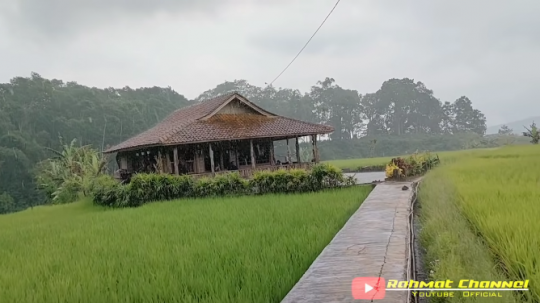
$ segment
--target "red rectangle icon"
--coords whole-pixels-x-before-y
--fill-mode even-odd
[[[352,280],[352,295],[354,299],[373,300],[384,299],[385,295],[386,288],[385,279],[381,277],[359,277]]]

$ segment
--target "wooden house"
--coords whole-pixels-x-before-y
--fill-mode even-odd
[[[319,155],[317,145],[317,135],[331,133],[334,129],[330,126],[311,123],[276,115],[265,110],[254,104],[238,93],[231,93],[176,110],[154,127],[115,146],[108,148],[104,153],[117,153],[116,159],[120,169],[126,173],[143,172],[155,172],[177,174],[192,174],[197,176],[212,175],[228,171],[238,171],[242,177],[249,177],[257,170],[269,170],[297,168],[309,169],[313,164],[319,162]],[[312,157],[302,160],[299,148],[299,137],[311,136]],[[274,141],[287,140],[287,156],[283,159],[276,159],[274,152]],[[295,145],[292,156],[289,146],[291,142]]]

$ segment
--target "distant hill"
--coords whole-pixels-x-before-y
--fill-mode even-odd
[[[516,134],[522,134],[523,131],[525,131],[524,126],[528,127],[533,123],[531,122],[536,122],[537,125],[540,125],[540,116],[534,116],[536,117],[532,117],[525,119],[521,120],[507,123],[505,123],[508,127],[512,129]],[[500,127],[505,124],[500,124],[501,125],[498,125],[487,127],[486,135],[493,134],[497,134]]]

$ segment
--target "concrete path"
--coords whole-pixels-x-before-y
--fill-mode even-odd
[[[376,186],[361,206],[318,257],[304,275],[283,300],[282,303],[290,303],[370,302],[370,300],[354,300],[351,291],[351,282],[356,277],[383,277],[387,280],[392,279],[405,280],[406,276],[408,252],[408,219],[410,202],[412,197],[412,182],[385,182]],[[384,299],[374,302],[393,302],[406,303],[407,291],[387,291]],[[401,190],[404,185],[408,186],[409,190]]]

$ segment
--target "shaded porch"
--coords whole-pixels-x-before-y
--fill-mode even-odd
[[[304,136],[273,138],[257,138],[241,140],[206,142],[165,146],[156,146],[127,151],[119,152],[116,157],[117,163],[121,173],[128,176],[134,173],[160,173],[182,175],[192,175],[193,177],[212,176],[237,170],[243,178],[250,178],[254,172],[262,170],[271,171],[282,169],[310,169],[314,163],[319,163],[319,155],[317,145],[317,135],[310,135],[311,144],[309,153],[302,153],[300,147],[300,139]],[[285,151],[277,154],[275,146],[276,141],[284,141]]]

